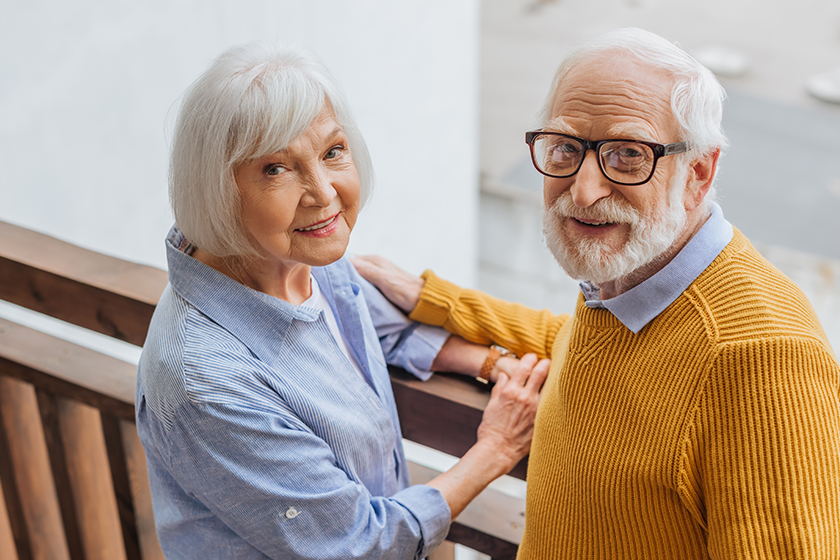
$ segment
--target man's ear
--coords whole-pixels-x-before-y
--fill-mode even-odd
[[[684,199],[684,205],[687,211],[691,211],[699,207],[709,190],[716,174],[718,161],[720,154],[720,147],[715,149],[699,157],[690,164],[689,171]]]

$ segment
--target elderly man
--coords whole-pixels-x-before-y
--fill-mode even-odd
[[[683,51],[654,34],[628,28],[595,39],[573,52],[559,68],[543,112],[541,129],[527,134],[534,164],[544,176],[544,224],[546,243],[567,273],[583,282],[574,316],[555,316],[454,286],[427,271],[420,280],[377,258],[357,259],[357,267],[417,320],[439,325],[476,342],[498,344],[520,355],[530,351],[553,359],[538,413],[528,475],[527,519],[520,559],[840,558],[840,368],[812,307],[798,288],[760,255],[711,200],[718,159],[726,141],[720,125],[723,90],[712,75]],[[780,154],[767,154],[767,166]]]

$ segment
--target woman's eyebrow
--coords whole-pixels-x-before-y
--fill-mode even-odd
[[[344,128],[340,125],[339,125],[323,138],[328,139],[326,140],[331,139],[340,134],[344,133]]]

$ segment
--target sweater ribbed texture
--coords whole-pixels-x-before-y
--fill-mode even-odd
[[[679,298],[635,335],[605,309],[588,309],[580,298],[573,318],[506,303],[475,291],[459,289],[427,272],[423,297],[411,317],[440,325],[475,342],[500,344],[520,355],[530,351],[553,359],[543,394],[529,463],[526,528],[519,559],[701,559],[840,558],[840,368],[812,307],[798,288],[758,254],[737,229],[733,240]]]

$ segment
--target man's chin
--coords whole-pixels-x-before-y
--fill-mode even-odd
[[[622,251],[604,247],[594,246],[590,243],[585,246],[578,244],[559,243],[550,249],[559,265],[569,276],[577,280],[590,282],[597,285],[615,280],[623,276],[626,272],[626,265],[622,260]]]

